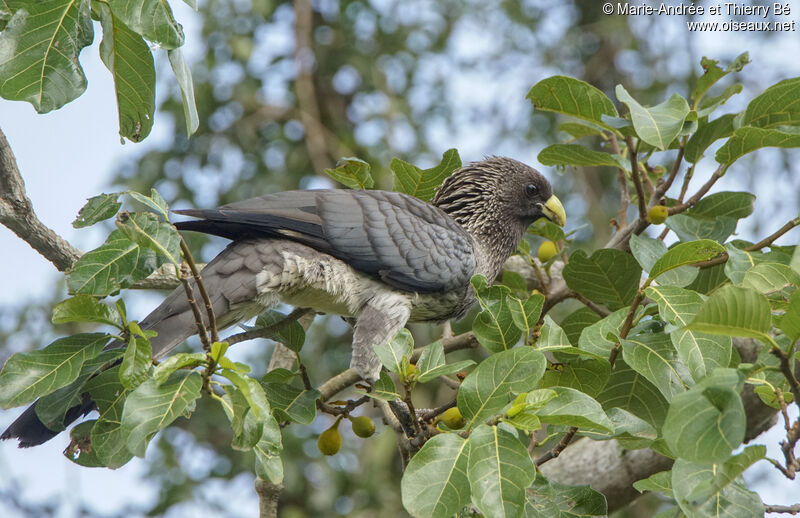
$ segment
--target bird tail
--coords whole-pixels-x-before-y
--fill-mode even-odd
[[[237,258],[242,265],[242,255],[248,248],[238,246],[234,243],[227,248],[201,271],[204,284],[212,299],[212,304],[220,329],[236,321],[254,315],[257,310],[255,306],[235,306],[238,301],[252,300],[255,296],[254,272],[242,267],[232,268]],[[183,287],[179,287],[169,294],[165,300],[140,323],[141,329],[157,331],[157,335],[150,340],[154,359],[162,358],[196,332],[196,322]],[[18,439],[20,447],[36,446],[52,438],[73,422],[97,408],[88,394],[84,393],[81,403],[72,407],[67,411],[63,425],[59,430],[51,430],[38,417],[35,410],[36,402],[27,408],[0,436],[0,440]],[[124,343],[115,340],[105,348],[124,347]],[[197,289],[193,289],[204,318],[205,314]]]

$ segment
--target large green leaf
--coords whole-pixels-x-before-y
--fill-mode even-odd
[[[255,454],[255,460],[254,469],[256,476],[276,484],[282,483],[284,474],[282,461],[280,457],[280,453],[283,447],[279,425],[272,416],[268,416],[263,425],[261,440],[252,448]]]
[[[632,234],[629,243],[631,252],[645,272],[651,272],[654,266],[668,251],[666,244],[661,240],[648,237],[644,235],[640,235]],[[698,268],[687,266],[679,266],[679,267],[658,273],[658,283],[661,285],[669,285],[684,286],[692,282],[697,276],[699,272]],[[656,276],[650,273],[651,278]]]
[[[513,321],[518,328],[524,332],[526,337],[530,330],[537,324],[541,314],[545,298],[541,293],[535,292],[524,301],[510,295],[506,296],[506,302]]]
[[[747,489],[741,479],[728,484],[715,494],[702,506],[695,508],[688,503],[687,499],[697,487],[710,480],[714,480],[720,466],[708,463],[696,463],[678,458],[675,463],[672,470],[672,485],[675,498],[687,518],[751,518],[764,516],[764,506],[757,494]]]
[[[123,409],[129,391],[122,386],[119,380],[118,368],[114,367],[99,374],[88,381],[85,387],[98,407],[99,417],[91,432],[92,449],[107,467],[114,469],[123,466],[134,456],[127,448],[121,425]]]
[[[558,369],[546,371],[540,386],[543,388],[556,386],[569,387],[587,394],[592,397],[596,397],[604,388],[609,378],[611,370],[610,364],[606,359],[588,358],[579,357],[560,364]]]
[[[81,50],[92,42],[93,34],[89,0],[40,0],[33,2],[25,2],[17,9],[0,35],[0,96],[12,100],[23,100],[31,103],[39,113],[45,113],[60,107],[80,96],[86,88],[86,79],[78,60]]]
[[[480,344],[490,351],[497,352],[510,349],[517,343],[522,335],[522,331],[515,323],[509,304],[509,300],[514,300],[507,296],[510,291],[506,286],[500,285],[488,286],[485,278],[481,276],[476,276],[471,280],[477,299],[484,310],[477,315],[473,323],[473,331]]]
[[[579,341],[583,330],[599,321],[602,317],[588,307],[582,307],[568,315],[561,321],[561,327],[570,342],[573,346],[579,347]]]
[[[530,347],[520,347],[494,354],[479,364],[464,380],[459,389],[457,399],[459,409],[471,428],[497,413],[508,403],[513,395],[533,390],[544,373],[546,362],[544,355]]]
[[[794,131],[790,132],[777,129],[767,129],[747,126],[737,129],[724,145],[718,150],[715,156],[716,161],[722,164],[731,164],[743,155],[764,147],[770,147],[791,148],[800,147],[800,133]]]
[[[742,281],[742,287],[751,288],[760,293],[769,294],[790,286],[800,287],[800,275],[788,266],[783,264],[770,262],[762,262],[749,269],[745,274]]]
[[[601,406],[596,400],[580,391],[565,387],[549,387],[556,392],[556,397],[549,401],[547,405],[535,413],[541,421],[552,424],[574,426],[584,429],[605,432],[614,432],[614,426],[603,410]]]
[[[665,150],[678,135],[683,127],[684,122],[690,110],[687,101],[676,93],[666,101],[650,108],[644,107],[631,96],[622,85],[617,85],[616,94],[619,101],[627,105],[631,114],[631,119],[635,130],[641,140],[661,150]]]
[[[548,480],[539,475],[528,490],[528,498],[523,515],[524,518],[581,518],[593,516],[605,516],[607,512],[606,500],[604,495],[588,486],[582,486],[568,485]]]
[[[742,125],[756,126],[762,128],[768,128],[785,125],[795,125],[800,124],[800,77],[782,80],[771,86],[749,103],[742,120]]]
[[[393,190],[414,196],[425,201],[432,199],[436,190],[441,184],[452,172],[461,167],[461,160],[456,149],[450,149],[444,152],[441,163],[429,169],[423,170],[405,161],[395,158],[391,161],[390,166],[395,178]]]
[[[746,424],[743,404],[737,390],[741,382],[741,375],[733,369],[717,369],[687,392],[675,396],[672,401],[662,431],[663,435],[671,451],[679,457],[695,462],[721,462],[727,459],[731,453],[744,439]]]
[[[121,382],[126,389],[132,390],[148,379],[152,364],[152,347],[148,337],[144,336],[136,324],[131,323],[131,331],[128,342],[120,367],[119,373]]]
[[[468,442],[456,434],[444,433],[433,437],[414,455],[403,473],[401,484],[401,492],[403,505],[408,512],[417,517],[446,518],[458,513],[470,501],[469,482],[467,477],[468,459]]]
[[[263,386],[271,407],[276,415],[280,420],[290,420],[305,425],[310,424],[316,415],[316,401],[320,395],[319,391],[315,390],[308,390],[304,388],[291,385],[287,383],[264,383]]]
[[[53,309],[52,323],[59,324],[71,322],[91,322],[102,323],[121,328],[121,319],[119,313],[116,308],[103,303],[89,295],[78,295],[58,303]]]
[[[685,156],[688,162],[692,163],[696,163],[704,156],[704,152],[715,142],[720,139],[729,137],[734,132],[734,120],[737,114],[726,114],[710,122],[700,125],[698,129],[689,139],[685,147]]]
[[[25,353],[15,353],[8,359],[0,372],[0,408],[6,409],[26,404],[69,384],[79,376],[83,363],[97,356],[109,339],[108,335],[101,333],[84,333],[58,339],[43,349]]]
[[[629,367],[623,360],[617,359],[613,370],[604,390],[597,399],[607,411],[615,407],[623,409],[644,420],[655,427],[660,428],[667,414],[668,404],[657,388],[643,376]]]
[[[526,502],[526,490],[536,478],[535,466],[526,448],[517,437],[504,429],[494,426],[481,425],[472,432],[469,439],[469,452],[468,475],[473,502],[486,518],[519,517]]]
[[[168,262],[180,268],[181,261],[180,236],[174,226],[166,222],[162,222],[156,215],[148,212],[128,214],[123,212],[117,220],[116,225],[119,230],[133,242],[144,248],[150,249],[155,252],[158,266]]]
[[[335,180],[352,189],[369,189],[373,187],[374,181],[370,173],[370,165],[366,162],[360,159],[352,157],[341,158],[334,169],[325,169],[325,172]]]
[[[605,317],[595,323],[585,327],[581,333],[579,340],[579,348],[587,352],[603,357],[608,357],[620,331],[627,314],[628,308],[624,307]],[[614,339],[609,339],[610,334]]]
[[[183,45],[184,37],[181,25],[175,21],[169,4],[163,0],[107,0],[113,14],[132,30],[146,39],[166,49],[174,49]]]
[[[111,233],[103,245],[82,255],[68,273],[67,285],[71,293],[82,293],[100,296],[108,295],[147,277],[156,267],[156,254],[151,250],[141,247],[117,230]]]
[[[441,376],[453,374],[462,370],[476,363],[471,360],[465,360],[448,364],[446,362],[442,343],[438,341],[430,344],[424,348],[416,364],[415,379],[421,383],[425,383]]]
[[[603,120],[604,115],[617,117],[618,113],[611,100],[601,91],[595,87],[583,81],[565,76],[553,76],[539,82],[531,88],[526,97],[531,100],[536,109],[564,114],[595,123],[606,128],[611,129]]]
[[[672,497],[673,493],[672,488],[672,471],[670,470],[656,473],[645,479],[640,480],[634,483],[633,486],[636,490],[643,493],[644,491],[659,492],[668,497]]]
[[[373,345],[373,349],[383,365],[390,371],[396,374],[402,374],[404,371],[404,363],[407,363],[411,355],[414,345],[413,337],[410,332],[404,328],[399,331],[388,344],[377,344]]]
[[[685,365],[680,359],[668,335],[664,333],[644,333],[621,341],[624,361],[632,368],[641,374],[657,387],[669,402],[677,394],[683,393],[692,382],[690,375]]]
[[[540,331],[540,336],[536,343],[536,349],[542,351],[557,351],[571,348],[571,345],[564,330],[555,323],[550,315],[545,315]]]
[[[725,248],[717,242],[706,239],[681,243],[673,247],[669,251],[656,261],[650,271],[650,278],[655,279],[660,275],[671,270],[684,266],[712,259],[725,253]]]
[[[655,428],[648,422],[623,409],[614,407],[609,409],[606,413],[613,424],[614,428],[613,433],[602,433],[587,431],[581,431],[582,434],[596,440],[616,439],[620,446],[625,449],[640,449],[649,447],[658,436]]]
[[[113,15],[107,4],[98,3],[101,24],[103,28],[103,38],[100,45],[100,53],[102,60],[113,76],[118,107],[120,135],[134,142],[138,142],[148,136],[152,127],[155,108],[155,69],[152,55],[148,46],[141,36],[127,27],[120,19]]]
[[[573,253],[563,271],[564,279],[570,288],[595,302],[607,305],[612,309],[617,309],[630,303],[638,289],[641,273],[641,268],[632,256],[620,250],[612,249],[599,249],[589,256],[582,250],[578,250]]]
[[[576,144],[553,144],[543,149],[539,154],[537,158],[540,163],[547,166],[563,165],[582,166],[607,166],[621,168],[625,169],[630,167],[621,156],[592,150],[585,146]]]
[[[711,219],[721,217],[728,217],[736,219],[740,219],[748,217],[753,211],[754,202],[756,198],[753,194],[746,192],[738,192],[725,191],[715,193],[705,196],[694,205],[688,212],[695,217],[703,217]]]
[[[675,214],[667,219],[666,224],[668,228],[676,233],[681,241],[685,242],[703,239],[710,239],[722,243],[734,232],[737,222],[734,218],[722,216],[715,218],[696,217],[689,214]]]
[[[783,316],[778,320],[777,325],[790,340],[794,341],[800,338],[800,289],[794,291],[790,299],[789,304]]]
[[[702,306],[687,327],[688,329],[718,335],[756,338],[768,343],[772,343],[769,333],[771,325],[771,314],[769,304],[765,296],[749,288],[742,288],[728,285],[721,288],[712,295]]]
[[[732,356],[732,342],[730,337],[709,334],[690,330],[685,328],[672,331],[669,336],[681,359],[689,369],[695,382],[699,380],[718,367],[728,367]],[[684,327],[690,322],[703,304],[703,299],[699,294],[693,291],[670,286],[648,287],[644,293],[658,304],[660,316],[665,320],[677,326]]]
[[[199,397],[202,384],[201,374],[194,372],[178,371],[172,374],[168,380],[161,385],[157,385],[153,379],[144,382],[128,395],[122,415],[122,432],[129,450],[136,456],[143,457],[148,443],[155,433],[169,425],[178,417],[189,411],[193,410],[195,401]]]
[[[730,458],[721,465],[717,465],[712,478],[707,478],[699,482],[696,488],[685,498],[689,506],[696,508],[701,506],[719,494],[725,487],[734,482],[748,468],[756,462],[765,458],[766,446],[762,445],[753,445],[745,448],[741,453]]]
[[[299,352],[304,344],[305,340],[305,331],[302,325],[297,321],[293,321],[272,335],[270,338],[281,343],[292,351]],[[258,328],[265,328],[285,319],[287,315],[274,310],[267,310],[259,315],[256,320],[255,325]]]

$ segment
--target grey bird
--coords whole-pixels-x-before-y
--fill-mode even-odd
[[[355,321],[351,365],[365,381],[376,381],[382,367],[372,347],[386,345],[407,322],[440,322],[463,315],[475,299],[469,280],[477,273],[494,280],[506,259],[515,251],[529,225],[543,216],[563,227],[566,213],[547,180],[533,168],[510,158],[494,157],[462,167],[443,182],[430,204],[402,193],[373,190],[335,190],[293,191],[267,195],[208,210],[196,209],[175,211],[198,219],[175,224],[178,229],[215,234],[233,241],[204,268],[201,275],[210,296],[220,329],[239,322],[281,302],[350,318]],[[154,358],[159,359],[196,332],[196,324],[182,287],[177,289],[140,323],[141,328],[159,333],[151,340]],[[2,434],[1,439],[18,438],[22,447],[40,444],[59,433],[49,429],[37,418],[33,404]],[[86,397],[83,404],[69,409],[65,425],[93,410],[93,402]]]

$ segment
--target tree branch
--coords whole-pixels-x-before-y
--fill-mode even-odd
[[[40,221],[34,212],[32,203],[26,194],[24,181],[20,173],[12,150],[2,130],[0,130],[0,222],[27,243],[44,257],[55,265],[58,270],[63,272],[75,262],[82,252],[73,246]]]
[[[225,340],[230,346],[240,342],[257,338],[267,338],[284,329],[303,316],[313,311],[311,308],[295,308],[293,311],[277,322],[267,327],[253,329],[240,333],[229,336]]]
[[[630,136],[626,136],[626,141],[632,169],[631,171],[634,184],[637,192],[638,202],[639,218],[644,219],[647,214],[647,208],[645,195],[640,175],[637,153],[633,144],[633,138]]]
[[[278,502],[280,495],[284,488],[283,484],[274,484],[257,476],[254,484],[259,500],[259,518],[276,518],[278,515]]]
[[[777,505],[773,505],[765,504],[765,513],[779,513],[797,515],[795,514],[800,514],[800,504],[795,504],[791,506]]]

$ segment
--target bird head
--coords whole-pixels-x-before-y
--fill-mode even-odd
[[[522,231],[539,218],[544,217],[563,227],[566,222],[565,211],[560,201],[552,192],[551,186],[546,178],[530,166],[506,157],[492,157],[485,160],[471,163],[454,173],[443,182],[432,203],[446,212],[465,228],[474,233],[495,232],[510,226]]]

